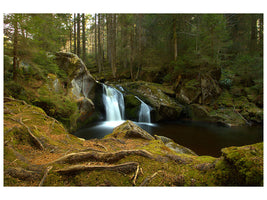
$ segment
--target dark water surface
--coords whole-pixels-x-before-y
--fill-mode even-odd
[[[137,122],[136,124],[148,132],[153,135],[158,135],[165,136],[172,139],[177,143],[191,149],[199,155],[208,155],[218,157],[221,155],[221,148],[232,146],[239,146],[251,144],[263,141],[263,126],[239,127],[233,127],[231,128],[219,126],[215,124],[206,123],[200,122],[178,122],[150,123],[141,123]],[[86,128],[80,130],[73,134],[78,137],[86,139],[101,138],[110,133],[112,133],[114,127],[122,123],[123,121],[119,122],[100,122],[92,124]]]

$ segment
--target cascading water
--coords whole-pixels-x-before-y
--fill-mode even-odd
[[[109,121],[122,121],[124,118],[125,107],[124,104],[124,99],[123,94],[114,88],[103,84],[103,102],[105,107],[106,113],[106,120]]]
[[[151,110],[149,106],[140,99],[137,97],[136,97],[141,103],[140,107],[139,116],[139,122],[142,122],[151,123],[151,119],[150,112]]]

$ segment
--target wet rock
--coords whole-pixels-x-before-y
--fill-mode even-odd
[[[171,139],[164,136],[156,136],[154,137],[158,140],[161,140],[165,145],[166,146],[177,153],[183,154],[196,155],[197,155],[197,154],[188,148],[185,147],[176,143]]]
[[[171,93],[170,89],[163,88],[165,87],[159,84],[151,83],[139,81],[140,82],[133,82],[124,84],[123,87],[140,98],[141,99],[147,104],[153,108],[151,112],[152,116],[152,121],[174,120],[176,120],[180,117],[182,110],[183,109],[181,105],[176,102],[174,98],[173,98],[166,94],[171,94]]]

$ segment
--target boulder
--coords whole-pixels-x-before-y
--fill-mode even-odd
[[[67,75],[67,79],[63,80],[65,84],[67,95],[75,99],[78,104],[80,117],[77,119],[78,125],[82,126],[83,125],[90,121],[90,117],[93,117],[96,109],[98,109],[94,102],[99,96],[98,92],[102,94],[102,86],[97,86],[101,84],[99,84],[90,73],[85,65],[81,59],[76,55],[72,53],[64,52],[59,52],[54,55],[57,55],[55,59],[60,68],[64,70]]]
[[[130,138],[135,139],[137,138],[147,140],[155,140],[155,138],[144,130],[132,122],[133,121],[128,120],[122,124],[114,129],[112,133],[107,136],[108,137],[123,138]]]

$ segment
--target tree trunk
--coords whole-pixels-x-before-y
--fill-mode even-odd
[[[13,46],[13,80],[15,81],[17,80],[17,76],[18,60],[17,54],[18,42],[18,23],[17,18],[15,18],[14,23],[14,31]]]
[[[250,45],[250,53],[254,54],[253,53],[255,52],[257,43],[257,25],[256,27],[257,23],[257,16],[254,14],[252,14],[251,17],[251,30]]]
[[[76,28],[76,14],[74,14],[74,54],[77,54],[77,42],[76,44],[77,40],[76,42],[77,37]]]
[[[97,37],[97,14],[95,14],[95,61],[97,65],[98,61],[98,57],[97,53],[98,49],[97,51],[98,44]]]
[[[112,19],[111,25],[112,29],[111,27],[111,42],[112,46],[111,51],[111,66],[112,70],[113,78],[116,78],[116,70],[117,72],[116,63],[116,16],[117,15],[113,14],[112,15],[111,21]]]
[[[82,17],[82,59],[85,63],[86,51],[86,42],[85,33],[86,35],[85,30],[86,25],[85,22],[85,15],[83,12]]]
[[[77,17],[77,54],[79,58],[80,56],[80,15],[78,12]]]
[[[177,51],[177,39],[176,24],[176,15],[174,15],[173,18],[173,38],[174,52],[174,61],[178,60],[177,59],[178,52]]]
[[[103,72],[102,71],[102,57],[103,59],[102,54],[103,56],[102,52],[102,48],[101,35],[101,14],[98,14],[98,54],[97,58],[98,64],[99,73]]]

